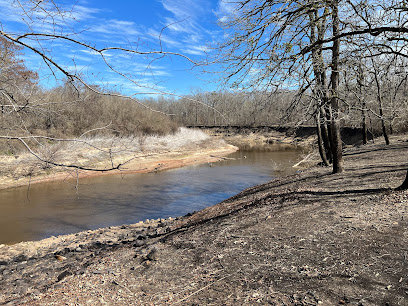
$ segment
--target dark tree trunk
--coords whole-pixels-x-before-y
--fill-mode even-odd
[[[363,104],[362,117],[362,133],[363,143],[364,145],[368,143],[367,123],[365,111],[364,106],[365,108],[365,103]]]
[[[343,159],[342,152],[342,143],[340,129],[340,123],[338,119],[336,119],[333,115],[333,119],[331,123],[331,137],[333,161],[333,173],[340,173],[344,171]]]
[[[330,141],[331,137],[331,133],[330,124],[327,124],[327,122],[330,122],[330,118],[328,112],[324,109],[328,106],[324,106],[320,109],[322,116],[323,120],[323,124],[321,125],[322,137],[327,159],[328,159],[329,163],[332,163],[333,158]]]
[[[330,103],[331,107],[331,135],[332,143],[333,165],[333,173],[340,173],[344,171],[343,163],[342,148],[342,143],[340,133],[340,127],[339,104],[338,98],[339,86],[339,63],[340,43],[340,39],[338,38],[333,41],[332,54],[332,71],[331,76],[332,88],[332,95]],[[333,30],[333,36],[337,37],[340,33],[340,27],[338,7],[338,0],[332,0],[332,10],[333,22],[332,26]]]
[[[317,124],[318,142],[320,155],[324,164],[328,165],[332,159],[329,136],[327,125],[327,116],[324,108],[327,107],[328,101],[327,87],[326,74],[326,70],[322,53],[322,45],[317,45],[312,51],[312,59],[313,69],[315,76],[315,94],[318,102],[317,105]],[[320,16],[317,10],[309,12],[310,28],[310,40],[313,45],[317,40],[321,40],[324,38],[326,22],[326,17],[328,14],[328,8],[326,7],[322,16]]]
[[[383,116],[383,112],[381,100],[379,105],[380,107],[379,111],[380,109],[381,122],[383,135],[386,145],[389,145],[390,143],[386,128],[385,121]]]
[[[371,59],[373,65],[374,71],[374,79],[376,84],[377,94],[377,99],[379,107],[379,111],[381,119],[382,130],[384,139],[386,143],[386,145],[389,145],[390,144],[386,128],[385,123],[384,115],[383,112],[382,101],[381,88],[380,82],[378,78],[378,70],[373,59]]]
[[[322,161],[325,166],[329,166],[329,162],[327,158],[325,148],[323,142],[322,136],[322,132],[320,118],[320,113],[319,111],[316,117],[317,128],[318,142],[319,153],[321,157]]]
[[[371,117],[368,113],[370,128],[370,132],[372,136],[372,142],[374,145],[375,141],[375,138],[373,126]]]
[[[367,119],[366,108],[366,103],[364,98],[363,97],[363,89],[365,80],[364,79],[364,74],[362,66],[361,67],[361,63],[358,68],[358,75],[359,95],[359,100],[361,103],[362,111],[361,109],[362,121],[362,137],[363,143],[364,145],[368,143]]]
[[[396,187],[396,190],[407,190],[408,188],[408,172],[407,170],[407,174],[404,181],[401,186],[400,185],[397,189]]]

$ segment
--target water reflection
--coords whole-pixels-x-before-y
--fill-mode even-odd
[[[116,175],[84,179],[80,181],[78,195],[70,183],[62,182],[35,185],[30,188],[24,187],[0,191],[0,243],[11,243],[30,240],[37,240],[54,235],[64,234],[103,227],[137,222],[141,220],[181,215],[213,205],[251,186],[266,182],[279,175],[293,173],[292,165],[299,159],[299,151],[270,152],[266,151],[239,151],[227,157],[233,158],[212,164],[206,164],[148,174]]]

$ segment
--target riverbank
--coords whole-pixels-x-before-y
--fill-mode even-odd
[[[315,132],[315,128],[309,128],[306,133],[299,133],[300,135],[295,134],[296,129],[290,130],[280,130],[266,127],[264,128],[226,127],[219,127],[207,128],[203,127],[202,130],[213,137],[220,137],[228,143],[238,147],[244,150],[262,150],[266,147],[268,151],[272,148],[277,151],[293,150],[293,146],[308,151],[315,146],[317,138]]]
[[[408,136],[393,137],[391,146],[386,146],[379,141],[366,146],[347,147],[344,154],[346,171],[333,176],[328,168],[314,167],[303,172],[248,189],[226,201],[193,214],[175,219],[156,220],[118,227],[114,227],[9,246],[0,246],[0,303],[39,305],[63,304],[196,305],[212,304],[239,305],[267,304],[292,305],[406,305],[408,298],[408,191],[392,191],[403,181],[407,167]]]
[[[163,137],[150,136],[142,139],[136,138],[129,139],[107,138],[86,139],[64,146],[58,143],[48,148],[46,153],[47,159],[67,165],[73,164],[82,167],[97,169],[99,171],[94,171],[64,167],[57,167],[38,161],[35,156],[27,153],[16,156],[0,156],[0,190],[15,187],[28,186],[34,184],[56,181],[77,180],[88,177],[107,175],[155,172],[195,164],[216,162],[225,156],[239,149],[218,138],[212,138],[200,131],[184,129],[175,134]],[[119,169],[102,171],[120,165]]]

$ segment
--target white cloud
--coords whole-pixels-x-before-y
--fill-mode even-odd
[[[141,78],[134,82],[132,82],[124,78],[117,76],[112,76],[107,79],[96,81],[95,83],[105,88],[114,89],[129,95],[141,95],[151,93],[160,94],[163,92],[168,92],[167,88],[158,84],[157,82],[149,78]]]
[[[236,7],[236,3],[227,2],[223,0],[219,0],[217,10],[213,12],[217,17],[220,22],[227,22],[231,16],[233,16],[235,13]]]
[[[88,62],[92,60],[90,57],[80,55],[76,54],[71,54],[71,56],[70,57],[76,60],[84,61]]]
[[[118,34],[128,36],[137,36],[141,34],[136,28],[137,26],[134,22],[130,21],[118,20],[112,19],[114,20],[105,20],[103,23],[95,25],[90,26],[89,32],[94,32],[106,34]]]
[[[209,52],[209,48],[206,46],[199,46],[192,45],[188,46],[182,50],[185,53],[193,55],[204,55]]]
[[[162,32],[157,31],[153,29],[151,29],[148,31],[148,35],[152,38],[154,43],[158,43],[163,42],[167,44],[168,46],[177,48],[182,46],[181,42],[176,39],[177,38],[172,38],[172,37]]]
[[[201,0],[189,1],[187,5],[186,0],[161,0],[162,4],[165,10],[173,14],[171,17],[164,17],[165,24],[169,29],[175,32],[195,33],[197,35],[201,32],[206,30],[200,26],[200,17],[205,14],[208,7],[208,1]]]
[[[210,1],[206,0],[158,0],[164,7],[155,15],[160,17],[155,20],[149,20],[150,23],[140,24],[138,20],[127,19],[125,20],[115,19],[104,10],[94,8],[85,0],[74,1],[75,5],[61,5],[62,10],[66,12],[64,19],[55,12],[48,16],[39,10],[35,10],[30,14],[34,21],[27,24],[22,20],[17,0],[0,0],[0,20],[9,33],[24,33],[30,31],[49,34],[71,35],[69,37],[85,43],[89,43],[96,48],[124,46],[147,50],[159,50],[160,43],[164,51],[170,51],[187,55],[202,56],[210,50],[205,46],[206,41],[212,41],[213,34],[202,24],[208,23],[208,18],[214,19]],[[141,56],[118,51],[110,51],[104,53],[105,58],[114,68],[138,80],[138,86],[120,77],[107,67],[98,53],[78,44],[56,39],[32,40],[28,38],[24,41],[41,49],[68,70],[86,73],[87,69],[92,70],[92,77],[101,78],[112,86],[125,88],[129,91],[140,92],[154,88],[161,90],[167,90],[162,85],[171,79],[172,74],[170,69],[176,65],[179,70],[185,69],[184,62],[172,56]],[[30,62],[30,66],[41,66],[40,61],[25,56],[25,60]],[[22,0],[22,4],[36,5],[36,1]],[[54,1],[42,1],[42,5],[53,5]],[[10,8],[11,3],[17,3],[16,7]]]
[[[67,65],[69,66],[64,66],[64,69],[72,73],[82,72],[90,69],[90,66],[84,65]]]
[[[187,4],[185,0],[162,0],[163,7],[168,11],[169,11],[173,14],[176,19],[183,19],[188,18],[195,19],[196,16],[203,12],[205,5],[205,1],[201,0],[189,1]]]
[[[78,51],[81,52],[91,56],[100,56],[100,53],[97,52],[89,49],[83,49]],[[103,53],[103,54],[105,58],[107,57],[111,57],[114,55],[106,52]]]

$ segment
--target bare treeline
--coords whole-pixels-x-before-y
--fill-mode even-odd
[[[271,93],[263,92],[229,92],[225,91],[211,92],[197,92],[179,99],[168,98],[146,99],[145,103],[165,113],[174,114],[173,119],[182,125],[193,126],[220,126],[227,125],[250,126],[268,126],[281,125],[285,126],[314,125],[316,111],[313,93],[306,91],[300,98],[297,91],[286,90]],[[383,123],[387,134],[404,132],[408,131],[408,71],[401,61],[393,61],[391,68],[389,62],[377,58],[369,61],[360,61],[358,65],[352,66],[342,69],[343,78],[340,87],[341,122],[343,126],[360,128],[378,136],[383,134]]]
[[[259,92],[242,92],[234,93],[223,91],[217,92],[197,92],[193,94],[185,96],[179,99],[164,98],[145,100],[152,106],[166,113],[170,113],[174,114],[174,120],[182,125],[191,126],[200,126],[204,125],[209,126],[239,125],[244,126],[271,125],[275,125],[281,122],[290,122],[281,119],[291,120],[294,125],[297,120],[292,116],[288,116],[288,108],[295,94],[289,91],[271,94]]]

